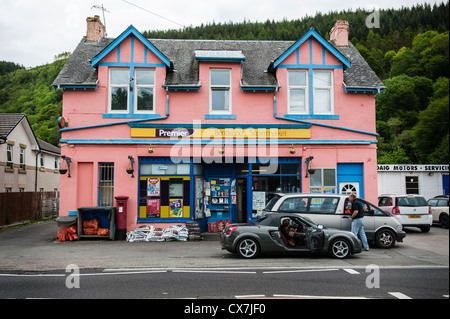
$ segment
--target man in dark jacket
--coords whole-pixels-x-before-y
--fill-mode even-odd
[[[352,221],[352,225],[351,229],[352,233],[359,237],[362,242],[363,248],[365,251],[369,251],[369,247],[366,235],[364,229],[364,211],[363,206],[360,201],[356,200],[356,194],[353,193],[349,195],[349,200],[352,204],[351,211],[350,209],[351,214],[350,221]]]

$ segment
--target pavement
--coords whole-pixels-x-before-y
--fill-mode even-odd
[[[54,220],[1,231],[0,234],[0,272],[41,272],[64,271],[69,264],[76,264],[80,269],[93,270],[103,269],[123,270],[138,269],[217,268],[326,268],[358,268],[373,264],[383,267],[449,267],[449,230],[434,226],[429,234],[414,230],[407,231],[407,236],[403,242],[390,249],[380,249],[371,247],[370,251],[361,253],[344,260],[331,259],[326,255],[306,254],[298,256],[262,256],[256,259],[244,260],[222,249],[216,237],[204,237],[211,240],[179,242],[141,242],[131,243],[124,241],[112,241],[108,239],[84,240],[69,242],[60,242],[56,239],[57,225]]]

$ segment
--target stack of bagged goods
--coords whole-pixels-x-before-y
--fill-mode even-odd
[[[83,222],[83,231],[85,235],[92,235],[105,236],[109,236],[109,229],[99,227],[99,222],[96,218],[91,220],[87,220]]]
[[[187,222],[186,225],[189,234],[188,239],[190,241],[198,241],[202,240],[202,238],[200,234],[200,227],[198,223],[196,222]]]
[[[188,228],[186,226],[178,225],[171,226],[166,229],[160,228],[156,228],[151,225],[141,226],[137,228],[133,231],[128,232],[126,240],[129,242],[152,242],[175,241],[187,241],[189,234]]]
[[[57,236],[59,241],[62,242],[67,241],[71,241],[78,240],[78,236],[76,235],[77,231],[77,230],[76,226],[66,226],[64,227],[59,227],[63,229],[63,230],[59,232],[59,233]]]
[[[162,237],[167,241],[187,241],[187,240],[189,236],[189,232],[186,226],[176,225],[174,225],[164,230]]]

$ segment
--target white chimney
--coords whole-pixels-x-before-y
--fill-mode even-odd
[[[95,15],[94,17],[89,17],[86,19],[87,23],[87,41],[91,41],[95,42],[99,40],[105,36],[106,31],[105,27],[102,23],[99,16]]]
[[[333,41],[336,46],[348,46],[349,29],[349,25],[348,21],[338,19],[333,27],[330,32],[330,40]]]

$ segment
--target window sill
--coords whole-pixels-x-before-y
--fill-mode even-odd
[[[314,115],[308,114],[288,114],[284,115],[284,118],[289,119],[324,119],[337,120],[339,119],[339,115],[329,114],[318,114]]]
[[[125,113],[106,113],[101,115],[104,118],[123,118],[132,119],[134,118],[139,119],[143,119],[147,118],[150,119],[155,118],[159,118],[162,116],[159,114],[151,114],[139,113],[135,114]]]
[[[212,119],[223,119],[236,120],[236,115],[234,114],[205,114],[205,120]]]

